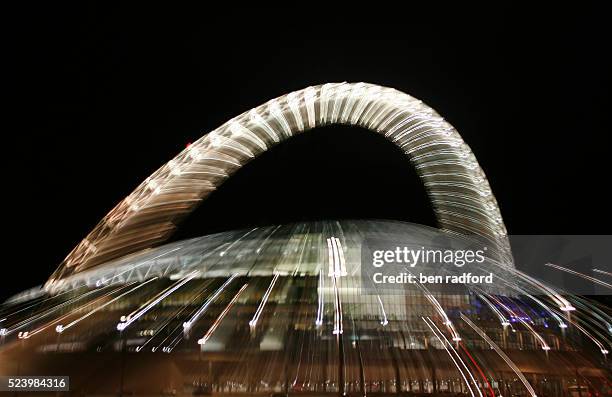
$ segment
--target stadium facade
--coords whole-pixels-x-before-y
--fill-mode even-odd
[[[282,96],[239,116],[202,137],[144,181],[135,191],[119,203],[65,259],[40,291],[23,293],[1,306],[0,375],[70,375],[73,395],[159,394],[330,395],[444,394],[455,393],[472,396],[564,396],[611,395],[610,366],[607,360],[612,330],[609,308],[580,297],[563,294],[515,269],[502,217],[484,173],[457,131],[425,104],[397,90],[364,83],[339,83],[311,87]],[[237,170],[275,144],[307,130],[332,123],[364,127],[389,139],[404,151],[426,186],[441,229],[401,222],[364,220],[322,221],[236,230],[163,245],[183,218]],[[391,290],[364,287],[364,249],[370,241],[395,241],[423,248],[442,236],[455,243],[465,239],[489,246],[487,261],[473,271],[494,274],[494,285],[431,288],[415,283]],[[436,269],[451,274],[459,270],[449,267]]]

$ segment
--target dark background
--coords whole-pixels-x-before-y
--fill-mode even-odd
[[[194,140],[234,116],[279,95],[314,84],[343,81],[363,81],[394,87],[426,102],[453,124],[472,148],[488,176],[511,234],[609,234],[610,80],[610,37],[601,10],[573,10],[563,15],[546,12],[534,16],[524,10],[495,10],[492,14],[450,26],[441,21],[415,15],[390,21],[365,14],[346,25],[346,19],[321,18],[293,24],[281,16],[251,25],[233,15],[204,11],[156,9],[42,8],[32,5],[30,9],[5,15],[10,32],[5,53],[4,95],[9,104],[3,119],[5,254],[0,285],[0,300],[26,288],[43,283],[64,257],[118,201],[131,192],[140,182]],[[233,228],[318,218],[387,218],[436,225],[423,188],[405,157],[383,138],[356,128],[326,127],[286,142],[249,164],[200,207],[179,232],[178,239]],[[328,178],[331,169],[339,178]]]

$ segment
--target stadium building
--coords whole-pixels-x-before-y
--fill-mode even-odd
[[[0,307],[0,375],[70,375],[70,395],[388,395],[545,396],[611,396],[609,355],[612,324],[608,307],[558,291],[516,270],[501,214],[486,178],[474,156],[455,129],[422,102],[396,90],[363,83],[339,83],[311,87],[282,96],[237,117],[202,137],[144,181],[135,191],[119,203],[63,261],[44,286],[15,296]],[[404,222],[367,220],[319,221],[236,230],[170,243],[165,243],[182,220],[238,169],[277,143],[308,130],[330,124],[345,124],[367,128],[384,136],[404,151],[425,184],[439,223],[439,229]],[[376,287],[364,281],[374,268],[367,259],[375,241],[419,248],[440,246],[441,239],[452,247],[488,246],[487,260],[468,269],[473,274],[494,274],[492,285],[425,286],[420,283]],[[458,275],[468,268],[438,265],[432,269],[438,274]]]

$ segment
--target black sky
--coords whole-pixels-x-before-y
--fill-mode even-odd
[[[563,16],[521,18],[503,12],[443,32],[431,23],[364,24],[347,29],[328,23],[324,26],[298,26],[310,40],[276,29],[244,27],[240,20],[203,14],[195,16],[188,10],[102,10],[92,7],[84,10],[35,8],[14,15],[6,54],[5,95],[10,103],[4,123],[4,190],[7,249],[18,254],[0,282],[0,300],[44,281],[62,259],[111,208],[146,177],[197,138],[236,115],[286,92],[325,82],[362,81],[393,87],[425,101],[457,128],[476,155],[487,174],[511,234],[610,234],[609,219],[610,91],[609,33],[596,11],[573,12]],[[284,143],[240,171],[188,220],[178,237],[187,237],[238,227],[321,218],[383,218],[435,224],[426,196],[413,170],[394,146],[374,134],[354,128],[327,127]],[[377,33],[377,40],[363,40],[367,29]],[[341,177],[332,181],[327,175],[331,168]]]

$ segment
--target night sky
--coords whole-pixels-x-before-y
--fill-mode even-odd
[[[0,283],[0,301],[23,289],[43,283],[64,257],[116,203],[126,196],[145,178],[193,141],[232,117],[277,96],[315,84],[344,81],[362,81],[393,87],[425,101],[457,128],[487,174],[510,234],[610,234],[609,220],[610,86],[609,32],[596,10],[521,19],[502,10],[488,18],[443,32],[429,24],[368,24],[350,29],[331,24],[294,27],[305,30],[302,38],[280,28],[243,26],[241,20],[181,10],[72,9],[32,8],[10,16],[8,44],[3,62],[11,72],[3,74],[9,105],[3,128],[5,223],[5,252],[10,250]],[[228,229],[304,220],[338,218],[386,218],[435,225],[433,214],[417,175],[397,148],[372,132],[350,127],[325,127],[283,143],[242,169],[190,217],[175,238],[185,238]],[[365,28],[377,32],[377,40],[364,40]],[[241,25],[244,29],[236,39],[228,39]],[[341,177],[333,180],[327,175],[330,169]]]

